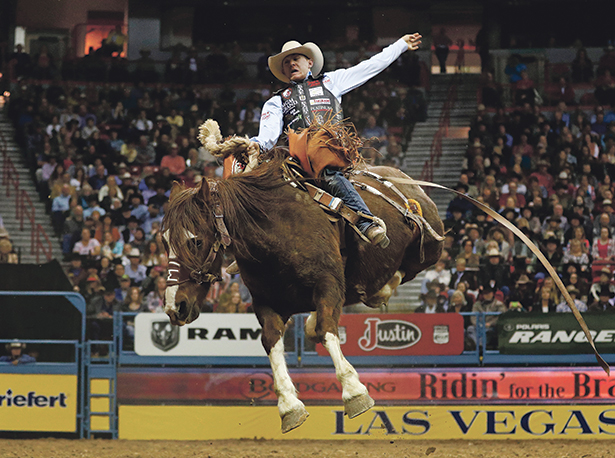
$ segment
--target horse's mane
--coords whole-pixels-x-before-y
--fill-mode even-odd
[[[243,234],[257,234],[264,231],[260,223],[264,220],[268,219],[268,215],[273,211],[281,211],[278,206],[289,199],[285,194],[275,191],[287,184],[282,175],[282,164],[287,155],[286,150],[280,149],[266,162],[260,165],[250,172],[234,175],[225,180],[218,181],[218,194],[224,213],[224,219],[235,244],[235,249],[247,253],[247,247],[243,239]]]
[[[234,249],[245,253],[249,252],[243,237],[244,234],[252,234],[265,233],[260,224],[273,211],[279,211],[275,208],[287,199],[280,193],[275,191],[288,183],[282,178],[281,166],[285,156],[284,150],[278,152],[269,160],[249,172],[232,176],[225,180],[216,181],[218,197],[224,213],[224,221],[233,240]],[[211,201],[204,201],[201,192],[201,187],[187,188],[183,185],[177,183],[178,189],[172,194],[172,202],[163,221],[163,230],[180,228],[184,230],[169,230],[169,244],[187,267],[199,268],[201,251],[199,247],[187,246],[185,238],[185,231],[195,234],[201,234],[205,231],[211,231],[213,236],[213,219]]]

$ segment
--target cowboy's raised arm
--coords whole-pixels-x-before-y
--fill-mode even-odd
[[[354,66],[347,69],[341,69],[325,73],[325,83],[327,75],[330,78],[333,88],[332,92],[339,97],[360,86],[384,70],[394,62],[404,52],[408,50],[416,51],[421,43],[422,36],[418,33],[406,35],[384,49],[379,53],[364,61]]]

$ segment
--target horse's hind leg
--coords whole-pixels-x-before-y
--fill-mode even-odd
[[[314,297],[317,308],[316,334],[329,353],[335,366],[336,376],[342,387],[342,397],[345,408],[345,412],[351,419],[370,409],[374,404],[373,399],[369,396],[367,388],[360,382],[358,374],[352,365],[347,361],[342,352],[338,332],[338,325],[343,299],[343,295],[336,296],[338,288],[335,281],[321,281],[315,290]]]
[[[262,340],[263,345],[269,357],[271,367],[274,381],[275,392],[278,397],[278,408],[282,423],[282,432],[285,433],[300,426],[307,418],[309,414],[306,410],[304,404],[298,399],[296,390],[288,371],[284,354],[284,349],[283,336],[285,328],[285,324],[281,317],[272,310],[268,308],[261,308],[255,307],[257,315],[263,329]]]

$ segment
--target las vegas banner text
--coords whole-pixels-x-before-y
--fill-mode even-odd
[[[353,439],[427,439],[434,440],[457,439],[509,440],[532,439],[615,439],[615,406],[565,405],[521,406],[378,406],[354,419],[348,419],[341,404],[334,406],[307,406],[310,415],[302,426],[286,434],[281,433],[277,406],[252,407],[244,406],[119,406],[119,438],[131,440],[204,440],[227,439],[314,439],[318,440]]]

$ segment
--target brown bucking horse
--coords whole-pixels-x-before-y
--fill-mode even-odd
[[[343,306],[362,302],[374,308],[386,303],[397,286],[414,278],[417,274],[435,263],[441,255],[443,227],[436,206],[420,187],[409,184],[396,185],[403,195],[418,202],[422,215],[405,215],[389,201],[403,205],[399,194],[373,175],[356,173],[352,178],[380,191],[390,201],[364,190],[359,191],[373,213],[386,222],[390,244],[385,248],[369,244],[348,228],[342,231],[307,193],[291,185],[283,178],[280,159],[275,159],[257,166],[253,171],[214,181],[203,179],[197,188],[186,188],[176,183],[172,189],[168,211],[163,221],[164,237],[169,253],[169,280],[165,300],[165,310],[173,324],[182,325],[193,321],[198,317],[211,283],[220,277],[224,247],[231,250],[240,268],[241,276],[253,298],[253,308],[262,328],[262,343],[270,360],[284,433],[301,425],[309,415],[299,399],[284,360],[283,336],[286,322],[293,314],[312,312],[306,323],[306,334],[324,345],[332,357],[337,377],[343,388],[342,396],[346,413],[351,419],[375,405],[351,364],[343,356],[338,335],[338,323]],[[383,177],[409,178],[398,170],[387,166],[364,169]]]

